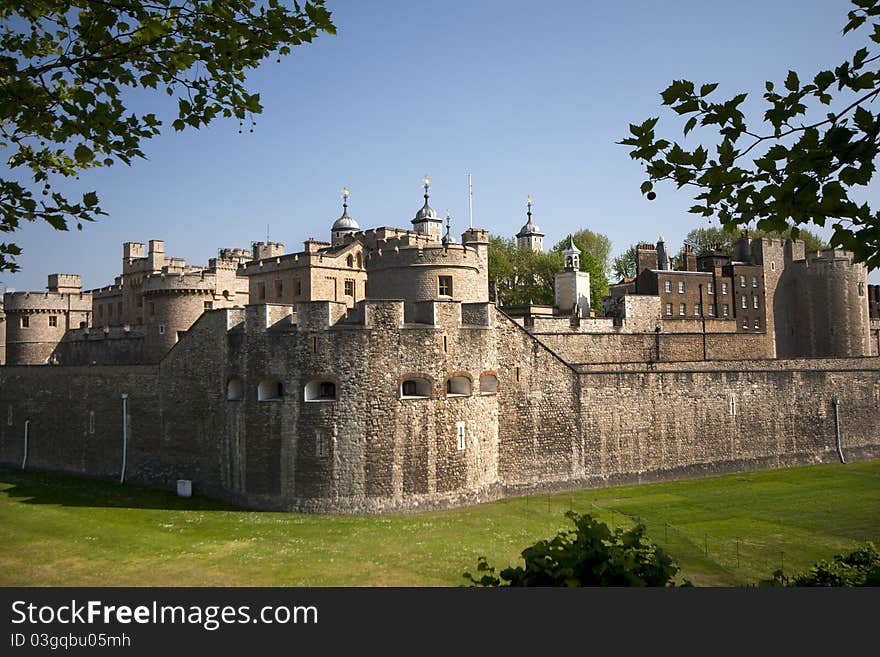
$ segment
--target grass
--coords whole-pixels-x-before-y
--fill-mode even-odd
[[[457,510],[393,516],[322,516],[244,511],[202,498],[178,499],[173,493],[56,475],[0,469],[0,524],[4,549],[0,553],[0,586],[459,586],[462,572],[473,569],[480,554],[497,567],[519,564],[523,547],[571,526],[563,514],[568,509],[592,513],[612,526],[630,525],[639,519],[647,526],[649,538],[663,546],[681,568],[680,577],[702,586],[750,586],[782,566],[789,575],[868,540],[880,542],[880,460],[866,462],[822,465],[680,481],[517,498]]]

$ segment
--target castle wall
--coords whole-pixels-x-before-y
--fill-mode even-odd
[[[646,362],[655,361],[686,361],[703,359],[704,334],[700,330],[699,321],[689,322],[690,326],[684,326],[684,321],[664,323],[661,332],[613,332],[543,331],[536,329],[532,331],[535,337],[567,361],[577,363]],[[771,346],[763,332],[745,335],[734,333],[731,322],[707,322],[707,332],[705,336],[706,359],[714,360],[770,358]],[[709,332],[718,324],[731,324],[731,332]],[[666,330],[671,326],[682,330],[674,332]]]
[[[68,331],[53,352],[52,359],[61,365],[135,365],[144,363],[144,336],[143,327],[134,327],[127,330],[121,327],[106,327],[102,328],[79,329]]]

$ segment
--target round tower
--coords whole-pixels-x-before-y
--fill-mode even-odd
[[[51,362],[52,354],[68,329],[88,326],[92,303],[91,294],[81,292],[80,275],[52,274],[49,278],[48,290],[44,292],[7,292],[4,296],[4,310],[6,314],[6,365],[41,365]]]

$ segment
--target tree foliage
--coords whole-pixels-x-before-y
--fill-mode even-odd
[[[824,587],[869,587],[880,586],[880,552],[872,542],[866,542],[863,546],[847,555],[841,554],[835,555],[831,561],[821,560],[804,572],[791,577],[786,577],[781,569],[774,572],[773,578],[764,584],[772,586]]]
[[[725,101],[710,100],[719,83],[696,84],[688,80],[675,80],[661,93],[662,103],[684,119],[683,137],[699,126],[717,131],[718,142],[693,148],[655,134],[658,116],[630,126],[630,136],[618,142],[631,148],[630,156],[644,165],[647,177],[640,190],[650,199],[655,197],[654,184],[663,180],[694,190],[697,203],[689,211],[707,219],[715,217],[726,227],[757,225],[758,229],[795,236],[803,225],[833,226],[831,244],[848,249],[871,268],[880,267],[880,213],[855,198],[873,179],[880,142],[880,119],[872,103],[880,94],[880,51],[880,0],[854,0],[842,33],[859,31],[868,37],[867,45],[856,50],[850,60],[806,78],[790,70],[781,83],[765,82],[763,127],[750,126],[741,108],[748,95],[742,92]]]
[[[559,242],[547,254],[519,248],[515,239],[493,236],[490,241],[488,256],[490,293],[492,300],[501,305],[514,305],[525,304],[552,305],[554,301],[554,275],[564,269],[562,250],[568,246],[568,238]],[[598,311],[601,307],[601,300],[608,292],[607,272],[611,243],[607,236],[584,229],[573,234],[575,243],[582,252],[580,266],[581,270],[590,272],[591,296],[591,306]]]
[[[612,272],[614,279],[620,282],[627,278],[635,278],[637,271],[637,244],[632,244],[622,253],[613,259],[612,266]]]
[[[505,586],[536,586],[571,587],[594,586],[674,586],[672,579],[679,569],[661,548],[644,540],[645,527],[640,524],[629,530],[618,528],[613,531],[590,515],[569,511],[564,515],[574,523],[575,530],[560,531],[553,539],[539,541],[522,551],[524,566],[507,567],[496,576],[495,568],[489,565],[484,557],[479,557],[476,576],[466,571],[462,576],[473,585],[490,587]]]
[[[321,32],[336,33],[323,0],[311,0],[286,7],[277,0],[149,0],[17,0],[0,4],[0,148],[8,149],[8,169],[0,181],[0,232],[14,232],[23,221],[44,220],[56,229],[66,230],[71,219],[78,227],[104,214],[95,191],[84,193],[81,199],[70,199],[51,187],[59,178],[74,178],[82,171],[144,157],[142,142],[158,134],[163,123],[152,113],[137,114],[125,105],[125,89],[142,88],[177,97],[177,111],[173,129],[200,128],[218,117],[236,117],[242,122],[262,110],[259,94],[249,92],[245,86],[246,72],[268,58],[290,54],[292,47],[312,41]],[[18,270],[14,257],[21,251],[14,243],[1,243],[0,270]]]

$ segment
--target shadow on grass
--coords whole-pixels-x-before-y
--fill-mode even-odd
[[[178,497],[174,492],[100,480],[53,473],[23,471],[0,465],[0,496],[5,496],[19,504],[44,504],[74,507],[95,507],[211,511],[241,511],[245,509],[196,495],[189,498]]]

